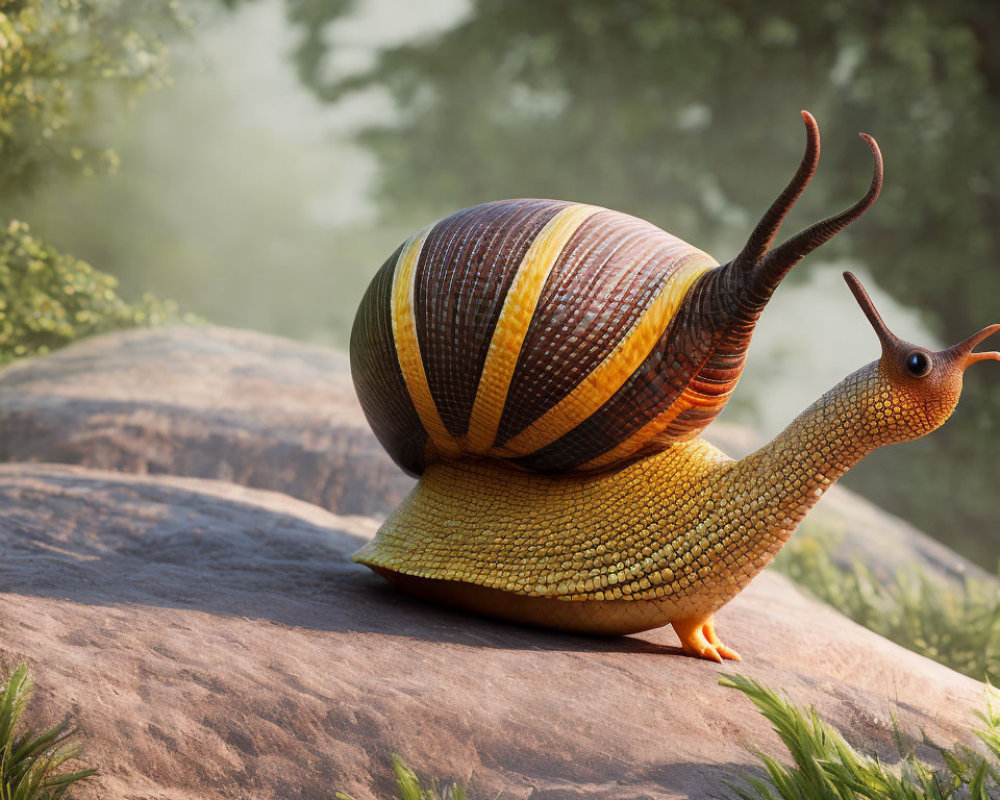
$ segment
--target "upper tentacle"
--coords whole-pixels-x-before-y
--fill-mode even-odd
[[[760,260],[771,247],[782,223],[792,207],[808,185],[816,171],[820,154],[820,137],[817,122],[807,110],[801,113],[806,128],[807,140],[806,147],[800,166],[789,183],[764,214],[749,237],[746,244],[734,262],[745,269],[750,269]]]
[[[881,154],[877,144],[871,136],[861,133],[861,137],[871,150],[874,163],[873,177],[869,189],[859,201],[841,213],[816,223],[767,253],[754,266],[751,273],[748,299],[752,307],[762,307],[788,272],[807,255],[862,216],[878,197],[883,182],[883,164]]]

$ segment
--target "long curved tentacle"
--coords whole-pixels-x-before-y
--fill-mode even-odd
[[[866,194],[856,203],[841,213],[821,221],[800,232],[762,257],[752,269],[749,290],[749,298],[752,305],[761,305],[767,302],[776,287],[789,271],[807,255],[859,218],[877,199],[882,185],[883,175],[883,161],[878,145],[871,136],[861,133],[861,137],[871,150],[874,162],[873,178]]]
[[[764,255],[770,249],[784,219],[810,182],[817,168],[820,154],[820,138],[818,126],[813,116],[807,111],[803,110],[801,114],[805,124],[807,137],[806,148],[800,165],[789,183],[764,214],[751,234],[742,250],[732,262],[750,270]]]

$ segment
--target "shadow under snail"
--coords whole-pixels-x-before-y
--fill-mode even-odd
[[[861,133],[874,158],[874,177],[866,194],[853,206],[771,248],[782,221],[815,173],[820,149],[817,123],[805,111],[806,152],[795,176],[758,223],[741,252],[726,265],[646,221],[599,207],[552,200],[520,199],[488,203],[458,212],[415,233],[385,263],[365,293],[351,335],[350,357],[356,391],[374,432],[396,462],[420,481],[354,559],[413,594],[487,615],[571,631],[620,635],[672,624],[685,652],[719,661],[740,656],[717,638],[712,616],[769,563],[820,495],[853,465],[878,446],[922,437],[944,423],[958,402],[965,367],[1000,354],[972,350],[1000,327],[993,325],[938,353],[898,339],[887,329],[859,281],[848,272],[844,276],[882,343],[882,357],[847,377],[809,407],[769,444],[737,461],[696,436],[720,413],[739,380],[755,323],[779,282],[803,257],[861,216],[876,199],[882,183],[882,159],[874,139]]]

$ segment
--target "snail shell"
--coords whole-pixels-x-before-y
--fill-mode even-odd
[[[696,434],[720,412],[736,380],[710,381],[702,374],[712,343],[697,327],[700,278],[719,265],[706,253],[640,219],[598,207],[551,200],[518,199],[485,204],[461,211],[415,234],[386,262],[366,293],[352,333],[351,355],[358,395],[377,436],[400,466],[416,474],[435,459],[471,456],[502,458],[528,470],[551,472],[609,467]]]
[[[595,206],[543,199],[519,199],[488,203],[462,210],[417,232],[387,260],[365,293],[352,331],[350,351],[353,376],[360,402],[377,437],[396,462],[411,474],[421,474],[427,465],[443,459],[498,458],[519,469],[544,473],[610,470],[695,436],[720,413],[740,378],[754,323],[782,277],[807,253],[859,217],[876,198],[881,180],[881,163],[875,142],[868,139],[877,167],[869,193],[846,212],[814,225],[773,250],[769,248],[785,215],[812,177],[819,154],[818,129],[806,112],[807,151],[796,175],[758,224],[742,253],[723,267],[699,249],[641,219]]]

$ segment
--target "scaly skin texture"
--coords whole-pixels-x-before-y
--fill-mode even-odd
[[[355,558],[411,592],[486,614],[546,626],[601,634],[628,633],[673,623],[686,651],[711,658],[739,657],[715,637],[712,615],[747,585],[770,562],[811,507],[844,472],[878,446],[921,436],[943,423],[958,402],[962,372],[934,385],[899,372],[896,352],[853,373],[812,405],[768,445],[737,462],[701,439],[680,443],[623,469],[598,476],[536,476],[489,461],[450,462],[430,466],[411,494]]]

